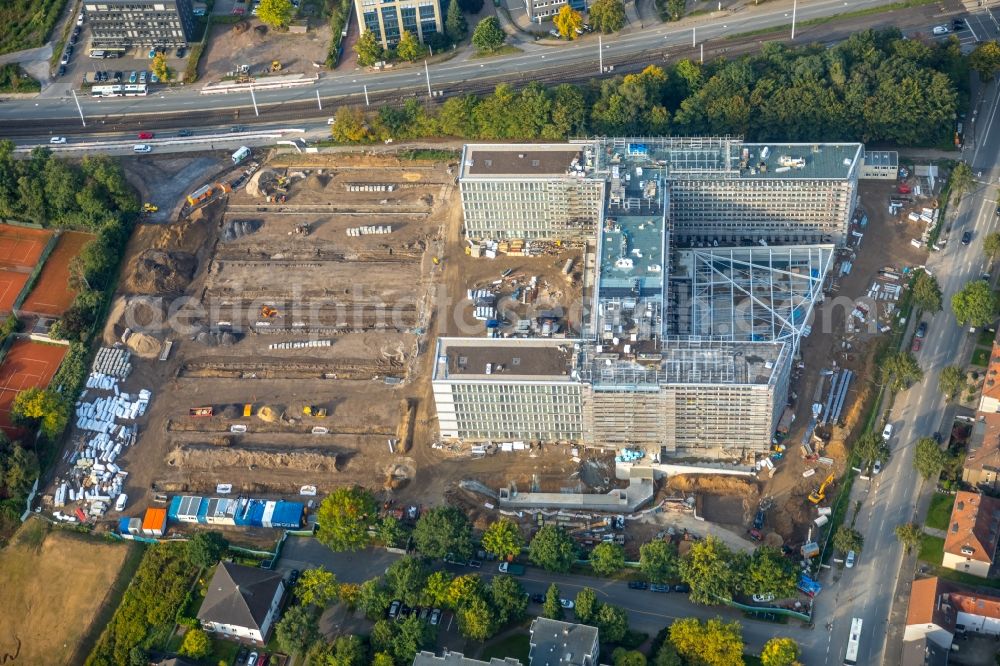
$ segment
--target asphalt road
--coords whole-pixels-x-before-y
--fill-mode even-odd
[[[680,24],[656,24],[648,29],[604,37],[603,42],[604,65],[645,54],[647,63],[661,61],[666,56],[698,57],[698,45],[727,37],[768,28],[791,27],[791,5],[786,1],[746,7],[737,12],[719,12],[686,20]],[[430,87],[435,91],[447,91],[458,86],[465,90],[473,89],[477,79],[496,77],[510,81],[531,81],[546,72],[570,71],[600,73],[598,41],[593,36],[578,42],[546,46],[533,43],[523,44],[524,53],[482,61],[461,56],[432,65],[429,70]],[[413,95],[426,95],[427,83],[423,68],[403,68],[384,72],[358,71],[325,75],[315,86],[256,92],[257,104],[263,107],[291,102],[315,102],[317,94],[328,101],[332,98],[362,95],[366,85],[369,93],[410,90]],[[250,94],[200,95],[200,84],[195,86],[170,88],[146,98],[79,99],[85,116],[112,118],[138,113],[217,112],[243,110],[243,121],[252,121]],[[78,112],[72,97],[8,100],[0,106],[0,123],[26,119],[64,119],[76,117]],[[947,16],[957,15],[959,8],[943,13],[938,6],[930,5],[884,15],[851,19],[858,27],[892,23],[928,32],[931,25],[943,22]],[[799,3],[797,17],[799,22],[887,4],[886,0],[818,0]],[[330,113],[317,108],[314,114]]]

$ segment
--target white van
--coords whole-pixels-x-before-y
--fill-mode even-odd
[[[245,146],[241,146],[236,152],[232,154],[231,158],[234,164],[238,164],[244,160],[251,155],[251,150]]]
[[[891,423],[886,425],[882,432],[882,437],[884,441],[888,442],[891,438],[893,431],[893,426]]]
[[[133,146],[133,151],[136,153],[148,153],[152,152],[152,147],[147,144],[138,144]]]

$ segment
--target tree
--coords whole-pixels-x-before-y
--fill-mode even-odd
[[[320,609],[324,609],[338,600],[340,592],[340,586],[335,575],[321,567],[304,571],[296,584],[295,590],[301,604],[308,606],[313,605]]]
[[[371,540],[367,531],[377,518],[377,506],[373,496],[366,489],[356,486],[338,488],[323,500],[317,512],[317,521],[320,527],[315,537],[333,551],[355,551],[367,546]]]
[[[607,604],[601,604],[597,611],[593,621],[597,625],[602,640],[612,643],[620,642],[625,636],[629,629],[628,619],[626,611],[620,607]]]
[[[891,390],[899,392],[906,389],[912,384],[922,379],[923,373],[914,355],[908,351],[899,351],[885,358],[882,364],[882,377]]]
[[[449,39],[457,43],[466,37],[468,30],[468,24],[457,0],[450,0],[446,14],[445,27],[445,31]]]
[[[680,560],[679,571],[681,579],[691,586],[690,598],[697,603],[712,604],[731,599],[736,586],[737,574],[730,567],[733,557],[732,551],[718,538],[710,536],[705,539],[694,543],[686,556]]]
[[[482,545],[485,550],[501,559],[508,560],[520,554],[523,544],[523,539],[518,526],[508,518],[502,518],[489,525],[483,534]]]
[[[964,370],[957,366],[947,366],[941,370],[938,381],[939,388],[949,402],[957,396],[967,384],[967,380]]]
[[[895,533],[898,540],[906,547],[907,553],[913,548],[919,546],[922,540],[922,530],[920,526],[914,523],[906,523],[898,525],[895,529]]]
[[[670,21],[678,21],[683,17],[686,11],[686,0],[667,0],[666,8],[667,12],[667,16]]]
[[[258,18],[264,23],[273,28],[283,28],[287,26],[293,14],[294,9],[291,0],[260,0],[258,8]]]
[[[467,574],[453,579],[449,587],[447,598],[447,605],[456,609],[468,604],[474,599],[483,597],[483,591],[482,582],[479,576],[475,574]]]
[[[150,70],[163,82],[167,82],[170,78],[170,71],[166,61],[166,58],[163,52],[157,52],[151,63]]]
[[[855,443],[853,449],[863,466],[867,466],[877,460],[885,461],[891,453],[887,442],[883,439],[879,433],[871,432],[867,432],[860,437]]]
[[[959,325],[968,325],[976,327],[986,326],[992,322],[997,310],[997,304],[996,295],[986,281],[976,279],[968,283],[957,293],[952,298],[951,304],[953,312]]]
[[[589,6],[589,20],[594,29],[606,34],[616,32],[622,29],[626,22],[626,15],[623,0],[596,0]]]
[[[563,4],[559,11],[553,19],[554,24],[558,32],[564,39],[575,40],[577,36],[577,30],[582,30],[583,22],[582,15],[568,4]]]
[[[388,547],[396,547],[401,543],[404,533],[401,523],[395,516],[387,515],[378,523],[376,530],[376,538],[383,544]]]
[[[942,295],[940,287],[935,277],[921,270],[917,272],[913,286],[913,294],[914,304],[922,311],[934,313],[941,309],[942,299]]]
[[[69,402],[60,394],[54,390],[35,387],[21,391],[16,395],[11,410],[11,415],[16,422],[26,425],[37,425],[44,436],[50,439],[54,439],[60,435],[68,422],[70,411]]]
[[[300,605],[295,605],[285,610],[281,619],[275,626],[275,635],[279,645],[285,650],[291,653],[296,653],[302,651],[312,644],[319,637],[318,624],[318,617],[316,613]]]
[[[341,635],[331,642],[317,642],[309,651],[305,662],[311,666],[365,666],[367,662],[367,651],[365,645],[357,635]]]
[[[794,666],[797,662],[800,652],[799,646],[795,640],[785,637],[776,637],[769,640],[763,647],[760,658],[762,666]]]
[[[916,444],[913,466],[924,480],[936,480],[950,461],[950,457],[947,452],[943,451],[934,439],[925,437],[918,440]]]
[[[563,610],[560,599],[560,592],[558,586],[553,582],[547,590],[542,607],[542,616],[550,619],[561,620],[563,616]]]
[[[335,114],[335,122],[331,129],[331,136],[334,141],[345,143],[356,143],[370,141],[373,137],[365,115],[361,110],[348,107],[342,105]]]
[[[443,571],[435,571],[429,575],[424,586],[421,604],[434,607],[448,604],[449,592],[453,577],[449,572]]]
[[[384,616],[390,605],[391,601],[389,594],[384,587],[380,578],[376,578],[368,580],[361,584],[358,593],[357,605],[365,614],[369,619],[374,620]]]
[[[399,41],[396,47],[396,54],[401,59],[412,62],[424,57],[427,53],[427,49],[418,40],[412,33],[404,29],[401,34]]]
[[[503,30],[498,20],[495,16],[490,16],[483,19],[479,22],[474,30],[472,38],[472,43],[479,52],[493,52],[499,49],[504,45],[506,38],[506,34]]]
[[[150,660],[149,656],[141,646],[137,645],[131,648],[128,655],[128,666],[148,666]]]
[[[603,542],[594,547],[590,557],[590,566],[598,575],[607,576],[613,575],[622,569],[625,564],[625,557],[623,548],[619,545],[614,543]]]
[[[212,650],[211,642],[206,632],[197,628],[189,628],[185,634],[184,639],[179,650],[180,655],[197,659],[201,659],[208,656]]]
[[[984,244],[983,249],[988,258],[992,260],[996,258],[1000,253],[1000,232],[991,232],[984,237]]]
[[[678,560],[676,548],[672,543],[662,540],[655,540],[642,545],[640,549],[640,569],[652,583],[662,584],[676,579],[678,575]]]
[[[392,652],[398,663],[411,664],[417,652],[428,646],[432,638],[433,629],[415,614],[411,615],[401,622],[395,623],[397,633],[393,643],[393,648]]]
[[[357,57],[357,61],[360,66],[370,66],[382,60],[385,55],[385,50],[372,30],[364,29],[354,47]]]
[[[575,548],[572,540],[562,527],[551,525],[544,525],[536,534],[529,544],[529,558],[531,562],[547,570],[565,573],[569,570],[575,558]]]
[[[505,575],[498,575],[493,578],[489,587],[490,598],[491,604],[496,614],[498,625],[502,626],[510,622],[519,621],[524,615],[527,609],[528,598],[523,587],[515,578]]]
[[[378,652],[373,656],[372,666],[395,666],[395,662],[390,654],[383,652]]]
[[[9,452],[0,462],[0,469],[4,472],[2,480],[7,492],[8,496],[20,498],[26,496],[34,482],[39,476],[40,470],[36,453],[32,450],[26,449],[18,442],[11,444],[5,441],[0,430],[0,451],[9,447]]]
[[[435,507],[423,513],[416,524],[413,535],[417,549],[425,556],[435,558],[443,558],[450,554],[462,558],[468,558],[472,552],[471,526],[465,514],[455,507]]]
[[[709,619],[704,623],[696,618],[687,618],[674,621],[669,630],[669,639],[679,655],[690,662],[707,666],[734,666],[742,663],[743,644],[740,624],[736,621],[725,623],[719,618]]]
[[[669,640],[665,640],[656,654],[652,663],[653,666],[684,666],[684,663],[673,644]]]
[[[741,576],[741,588],[745,594],[770,594],[779,599],[788,598],[795,594],[798,575],[795,565],[777,549],[769,546],[761,546],[753,552],[746,567]]]
[[[188,548],[190,561],[200,567],[210,567],[218,563],[228,547],[228,542],[220,532],[214,531],[198,531],[188,542]]]
[[[595,591],[590,588],[582,588],[575,597],[574,612],[579,623],[590,624],[595,616],[601,605],[597,598]]]
[[[418,605],[428,574],[426,568],[419,559],[411,557],[404,557],[392,563],[385,571],[385,580],[392,595],[401,600],[407,605],[412,606]]]
[[[481,597],[475,597],[469,603],[464,605],[458,610],[457,615],[459,629],[463,636],[472,640],[483,641],[492,636],[496,631],[497,625],[493,611]]]
[[[982,82],[987,82],[991,80],[998,70],[1000,72],[1000,44],[995,40],[990,41],[979,44],[969,56],[969,64],[970,68],[977,72]]]
[[[950,182],[952,191],[960,196],[971,189],[974,185],[975,181],[971,167],[966,162],[958,162],[955,166],[951,174]]]
[[[647,666],[647,660],[644,654],[635,650],[630,650],[620,647],[613,650],[612,657],[613,666]]]
[[[864,540],[862,535],[852,527],[845,525],[841,525],[834,534],[832,541],[835,547],[845,553],[852,550],[857,553],[861,552]]]

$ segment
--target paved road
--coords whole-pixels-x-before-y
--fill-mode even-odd
[[[994,83],[983,90],[982,104],[976,108],[976,145],[963,154],[975,172],[982,171],[981,182],[973,193],[966,194],[950,216],[951,230],[944,251],[932,253],[927,265],[939,281],[944,297],[944,311],[925,318],[929,323],[928,337],[917,357],[924,371],[924,381],[896,397],[888,420],[896,427],[891,443],[893,454],[882,474],[868,482],[857,480],[851,499],[851,510],[858,499],[863,503],[856,526],[865,537],[864,550],[855,569],[843,571],[831,594],[820,595],[816,605],[817,634],[826,634],[826,640],[812,641],[807,647],[805,663],[834,665],[842,663],[852,617],[861,617],[864,622],[858,664],[897,663],[899,645],[887,645],[888,620],[899,576],[910,577],[913,571],[900,569],[904,553],[893,532],[897,525],[914,520],[927,508],[920,500],[928,494],[912,466],[915,440],[939,432],[946,432],[946,406],[937,384],[940,371],[945,366],[966,361],[977,337],[958,325],[950,311],[950,297],[970,280],[977,279],[987,267],[982,250],[983,238],[997,226],[994,211],[1000,170],[1000,129],[997,117],[1000,106],[1000,91]],[[973,231],[973,240],[970,246],[962,246],[959,239],[965,230]],[[824,618],[833,619],[833,631],[823,632]],[[905,596],[900,602],[905,612]]]
[[[688,19],[679,24],[657,24],[647,29],[603,38],[603,51],[606,62],[648,52],[698,57],[695,44],[767,28],[791,26],[791,2],[782,0],[748,7],[736,13],[720,12]],[[599,74],[598,42],[591,36],[581,42],[547,47],[529,44],[524,53],[482,61],[457,58],[430,66],[431,89],[442,90],[487,76],[504,76],[512,80],[527,79],[547,70],[570,70],[591,67],[595,76]],[[324,98],[361,94],[366,84],[369,92],[414,89],[423,93],[427,86],[423,69],[403,68],[384,72],[353,71],[326,76],[314,87],[256,92],[259,105],[314,100],[317,92]],[[110,99],[81,99],[85,114],[114,116],[138,112],[162,112],[246,109],[250,106],[249,94],[199,95],[200,84],[188,87],[172,88],[149,98]],[[17,100],[0,105],[0,121],[22,118],[69,118],[77,115],[72,97],[58,99]],[[927,32],[930,25],[958,12],[958,8],[943,13],[935,6],[923,6],[885,16],[854,19],[864,25],[884,23],[886,19]],[[887,0],[817,0],[798,4],[797,18],[802,21],[888,4]],[[661,60],[654,55],[649,62]]]

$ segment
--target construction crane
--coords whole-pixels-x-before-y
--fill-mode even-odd
[[[833,483],[835,477],[832,472],[822,483],[819,488],[813,491],[808,498],[813,504],[817,504],[825,499],[825,492],[828,486]]]

